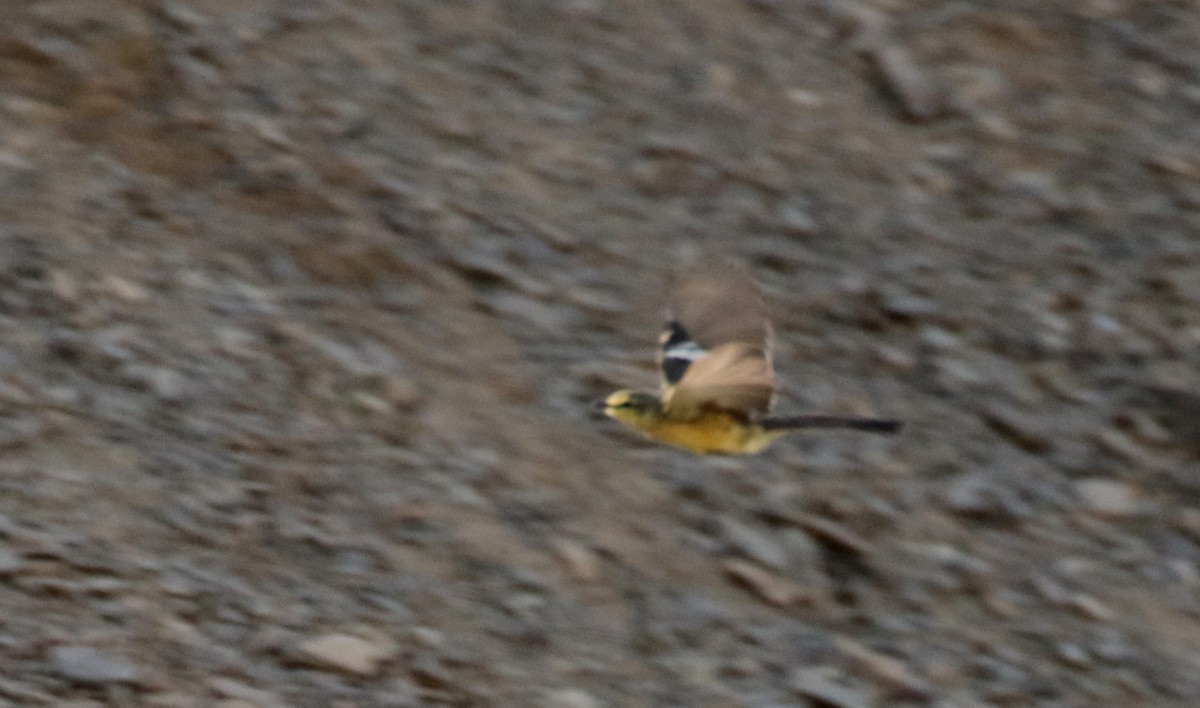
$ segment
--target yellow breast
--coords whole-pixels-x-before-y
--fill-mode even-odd
[[[658,420],[643,431],[658,440],[699,453],[751,454],[759,452],[784,433],[764,431],[758,424],[743,421],[723,412],[711,411],[689,421]]]

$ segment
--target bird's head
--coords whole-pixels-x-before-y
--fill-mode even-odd
[[[658,396],[654,394],[645,392],[638,392],[622,389],[611,394],[596,404],[597,409],[605,415],[633,427],[642,428],[662,415],[662,405]]]

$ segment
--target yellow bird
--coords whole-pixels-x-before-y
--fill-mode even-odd
[[[728,264],[711,264],[690,271],[677,286],[667,325],[659,339],[658,361],[663,379],[660,393],[618,390],[597,404],[604,414],[649,437],[696,453],[755,454],[790,431],[815,428],[844,428],[880,433],[896,433],[902,425],[898,420],[864,417],[825,415],[769,416],[777,386],[770,354],[772,331],[760,289],[745,270]]]

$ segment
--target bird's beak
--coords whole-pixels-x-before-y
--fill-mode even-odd
[[[590,409],[592,417],[597,418],[605,417],[607,408],[607,405],[605,399],[598,399],[591,404]]]

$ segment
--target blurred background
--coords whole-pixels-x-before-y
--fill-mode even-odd
[[[1200,683],[1200,12],[1194,2],[827,0],[644,3],[632,0],[444,1],[31,0],[7,6],[0,30],[0,705],[251,706],[789,706],[1194,705]],[[647,443],[589,415],[588,403],[618,386],[648,386],[668,278],[690,260],[715,254],[746,262],[763,285],[776,321],[783,411],[877,414],[906,420],[905,434],[888,440],[842,432],[794,436],[755,458],[702,458]]]

